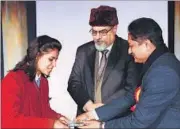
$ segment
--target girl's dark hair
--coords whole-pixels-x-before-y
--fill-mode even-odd
[[[23,70],[24,70],[27,75],[29,76],[31,82],[32,81],[33,81],[35,77],[36,73],[36,58],[38,54],[41,54],[45,52],[48,52],[49,50],[56,49],[59,51],[61,50],[62,46],[60,42],[58,40],[46,35],[41,35],[43,36],[40,36],[35,39],[31,42],[30,43],[28,46],[27,53],[23,59],[18,63],[17,63],[15,67],[12,71]],[[44,77],[46,76],[44,75],[43,75]]]

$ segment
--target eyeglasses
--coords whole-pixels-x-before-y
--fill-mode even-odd
[[[89,31],[92,35],[92,36],[96,36],[98,32],[100,36],[106,36],[109,31],[112,30],[113,27],[112,27],[108,30],[104,29],[100,31],[96,31],[92,29]]]

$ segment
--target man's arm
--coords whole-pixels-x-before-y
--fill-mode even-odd
[[[78,121],[83,121],[89,119],[87,120],[92,120],[96,119],[94,120],[106,121],[110,120],[115,117],[117,116],[121,116],[121,114],[122,114],[129,108],[133,105],[135,104],[134,95],[133,97],[135,89],[131,89],[125,96],[118,98],[115,99],[111,101],[111,102],[104,105],[100,107],[95,109],[95,110],[90,111],[80,115],[75,119]]]
[[[131,106],[135,104],[134,96],[134,92],[137,86],[137,85],[139,78],[139,72],[136,65],[132,59],[130,55],[129,57],[130,57],[126,64],[125,75],[125,86],[124,86],[126,91],[127,91],[126,95],[120,98],[115,99],[110,102],[106,105],[102,107],[96,109],[96,112],[99,118],[99,120],[103,121],[107,121],[111,119],[116,116],[118,116],[120,115],[129,109],[130,109]]]
[[[129,90],[125,96],[118,98],[115,99],[101,107],[95,109],[95,113],[96,112],[98,117],[100,121],[105,121],[103,122],[110,120],[115,117],[117,116],[121,116],[121,114],[122,114],[129,108],[133,105],[135,104],[134,94],[135,88],[134,86],[134,88]]]
[[[166,110],[176,96],[179,91],[180,80],[177,74],[171,69],[169,69],[165,67],[158,67],[151,72],[146,79],[143,84],[144,86],[144,91],[143,91],[139,102],[136,106],[136,108],[134,112],[130,115],[129,116],[106,122],[105,127],[106,128],[147,128],[156,121],[161,114]],[[110,109],[109,112],[111,112]]]
[[[105,105],[101,107],[97,108],[91,112],[86,113],[88,114],[81,115],[77,117],[77,120],[82,120],[86,118],[87,117],[90,119],[94,119],[98,120],[107,121],[117,116],[121,116],[121,113],[123,116],[123,113],[127,111],[131,106],[135,104],[134,96],[134,92],[137,86],[137,84],[139,77],[139,72],[136,67],[136,65],[133,61],[131,57],[131,59],[129,58],[126,64],[125,77],[125,89],[127,93],[123,96],[122,96],[119,98],[113,96],[118,94],[115,93],[112,97],[116,99],[114,99]]]

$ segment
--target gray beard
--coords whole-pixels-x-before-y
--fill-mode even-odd
[[[96,42],[95,44],[95,48],[99,51],[104,51],[107,47],[108,46],[104,43],[100,45],[99,46]]]

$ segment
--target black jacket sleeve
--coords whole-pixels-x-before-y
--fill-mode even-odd
[[[83,108],[84,104],[89,100],[90,100],[90,98],[83,84],[83,70],[84,66],[85,62],[84,64],[86,58],[85,57],[85,50],[81,47],[80,47],[77,49],[75,61],[73,65],[73,66],[68,82],[68,91],[78,106],[79,108]]]
[[[135,100],[133,94],[134,96],[135,87],[133,87],[133,88],[129,90],[125,96],[117,98],[113,100],[105,105],[95,109],[96,112],[98,116],[100,121],[105,121],[105,122],[112,119],[113,118],[117,116],[119,116],[120,118],[121,114],[122,114],[129,108],[133,105],[135,104]]]

